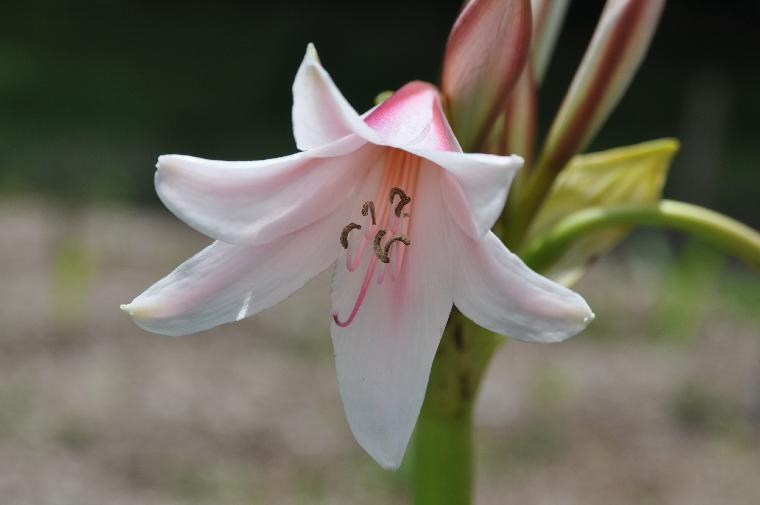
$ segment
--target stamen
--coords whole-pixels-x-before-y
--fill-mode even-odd
[[[391,269],[391,275],[394,281],[395,280],[400,270],[400,265],[403,260],[403,254],[404,250],[403,249],[399,251],[399,255],[395,262],[395,265],[384,264],[377,280],[377,284],[380,285],[383,283],[387,269]],[[390,261],[390,249],[393,243],[398,241],[403,243],[404,245],[409,246],[411,242],[409,238],[405,235],[398,235],[391,238],[386,244],[384,248],[384,257],[388,259],[388,264]]]
[[[365,298],[377,262],[373,259],[370,259],[370,264],[364,278],[363,283],[354,305],[348,317],[345,321],[341,321],[337,312],[333,312],[332,316],[335,323],[340,327],[345,328],[354,320]]]
[[[377,257],[381,262],[385,263],[389,263],[389,259],[387,255],[382,246],[381,241],[383,237],[386,233],[386,230],[382,229],[377,231],[377,233],[374,239],[373,246],[374,251]]]
[[[411,242],[407,236],[403,235],[398,235],[391,238],[386,244],[384,250],[385,256],[390,262],[389,251],[390,253],[390,248],[394,242],[402,242],[406,246],[410,246]]]
[[[366,217],[370,212],[371,218],[372,225],[376,225],[376,219],[374,201],[368,201],[364,203],[361,214]]]
[[[408,247],[411,245],[410,235],[413,210],[409,210],[412,199],[409,195],[414,194],[420,169],[418,157],[397,149],[392,149],[386,156],[381,179],[374,199],[365,201],[361,209],[363,215],[368,220],[362,225],[351,223],[344,228],[341,237],[341,243],[346,250],[346,269],[352,273],[362,265],[362,260],[371,242],[375,257],[370,256],[361,287],[354,304],[346,320],[341,320],[338,311],[332,313],[333,319],[338,326],[344,328],[351,324],[357,315],[366,297],[369,286],[376,277],[377,283],[382,284],[385,277],[389,276],[395,281],[400,276]],[[355,229],[362,229],[361,240],[354,240],[349,248],[349,234]],[[393,263],[390,257],[392,247],[395,242],[401,242],[407,247],[395,248]],[[379,275],[375,276],[375,269],[381,263]],[[390,239],[383,244],[386,235]]]
[[[348,249],[348,236],[351,231],[355,229],[362,229],[361,225],[352,222],[345,226],[340,236],[340,243],[344,249]]]
[[[403,243],[408,247],[411,243],[409,238],[404,235],[393,236],[383,247],[381,243],[382,239],[387,232],[384,230],[378,230],[374,240],[373,247],[377,258],[382,262],[386,264],[390,262],[389,251],[393,243],[399,241]]]
[[[400,199],[398,204],[395,209],[395,215],[400,218],[402,214],[403,207],[410,203],[411,199],[401,188],[397,187],[392,187],[390,193],[390,201],[392,205],[396,195],[398,195]]]
[[[353,272],[358,268],[361,263],[362,258],[365,250],[369,242],[369,238],[364,234],[362,234],[361,240],[359,245],[355,256],[351,255],[351,250],[348,250],[346,256],[346,267],[349,272]]]
[[[389,265],[392,269],[391,274],[391,278],[395,281],[399,276],[406,257],[407,251],[406,247],[404,247],[396,250],[393,265]],[[410,225],[410,219],[408,218],[401,221],[401,228],[398,233],[402,236],[408,237]]]
[[[413,195],[417,185],[419,174],[419,158],[410,157],[409,162],[410,166],[406,173],[407,179],[405,178],[404,184],[408,191]],[[400,276],[407,252],[406,246],[397,251],[391,275],[392,280],[396,281]],[[405,219],[401,220],[401,228],[398,233],[409,236],[412,218],[408,213],[404,213]]]
[[[385,277],[386,270],[392,267],[388,264],[383,264],[379,273],[377,277],[377,281],[375,282],[379,285],[382,285]]]

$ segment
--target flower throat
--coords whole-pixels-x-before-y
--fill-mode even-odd
[[[371,243],[373,256],[370,258],[363,282],[352,309],[347,319],[341,320],[336,311],[332,314],[334,322],[341,327],[346,327],[353,321],[362,305],[379,262],[383,264],[377,279],[377,284],[382,284],[388,270],[392,280],[396,280],[400,274],[405,256],[405,248],[412,244],[408,235],[412,211],[412,197],[419,174],[419,158],[398,149],[393,149],[387,156],[384,164],[382,178],[375,199],[367,201],[363,204],[361,214],[368,219],[363,226],[353,221],[344,227],[339,238],[342,247],[347,250],[346,259],[346,269],[353,273],[359,266]],[[352,255],[349,246],[349,238],[355,230],[363,231],[356,253]],[[397,244],[392,259],[393,245]]]

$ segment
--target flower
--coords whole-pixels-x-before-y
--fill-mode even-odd
[[[340,390],[350,427],[360,445],[386,469],[399,466],[423,402],[431,365],[453,304],[486,329],[526,341],[553,342],[568,338],[584,328],[593,315],[581,296],[531,271],[489,231],[503,209],[510,182],[523,161],[519,157],[463,153],[449,127],[435,86],[422,82],[410,82],[364,116],[359,116],[343,97],[321,65],[313,46],[309,46],[294,83],[293,124],[299,153],[270,160],[246,162],[211,161],[177,154],[159,157],[155,188],[167,207],[190,226],[217,240],[122,308],[145,330],[171,335],[188,334],[247,317],[283,300],[320,272],[333,265],[331,330]]]

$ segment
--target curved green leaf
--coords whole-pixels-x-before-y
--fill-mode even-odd
[[[631,203],[650,203],[659,200],[672,159],[680,146],[676,139],[663,139],[574,157],[564,171],[560,174],[531,226],[527,241],[544,232],[567,215],[589,207],[600,207]],[[543,273],[568,286],[581,277],[589,263],[607,252],[619,242],[629,230],[628,225],[596,231],[581,237]]]

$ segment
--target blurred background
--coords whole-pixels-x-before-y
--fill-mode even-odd
[[[416,78],[436,82],[447,34],[462,2],[355,2],[348,4],[299,0],[267,2],[4,1],[0,14],[0,504],[403,504],[409,499],[406,471],[384,473],[353,441],[340,406],[328,333],[328,279],[322,275],[285,303],[245,322],[184,338],[159,337],[139,330],[118,308],[208,242],[164,210],[152,190],[154,166],[158,154],[179,153],[222,159],[259,159],[294,151],[290,125],[291,83],[308,41],[314,42],[327,69],[356,109],[367,110],[376,94]],[[760,504],[760,276],[700,244],[659,232],[637,232],[576,286],[594,308],[598,318],[586,333],[561,345],[539,346],[509,342],[498,353],[487,376],[476,418],[479,466],[478,503],[560,504]],[[672,135],[683,141],[664,194],[708,206],[760,228],[756,188],[760,180],[760,67],[757,63],[757,2],[669,2],[647,59],[626,96],[593,145],[592,151]],[[545,131],[591,35],[603,2],[574,2],[541,92],[540,119]]]

